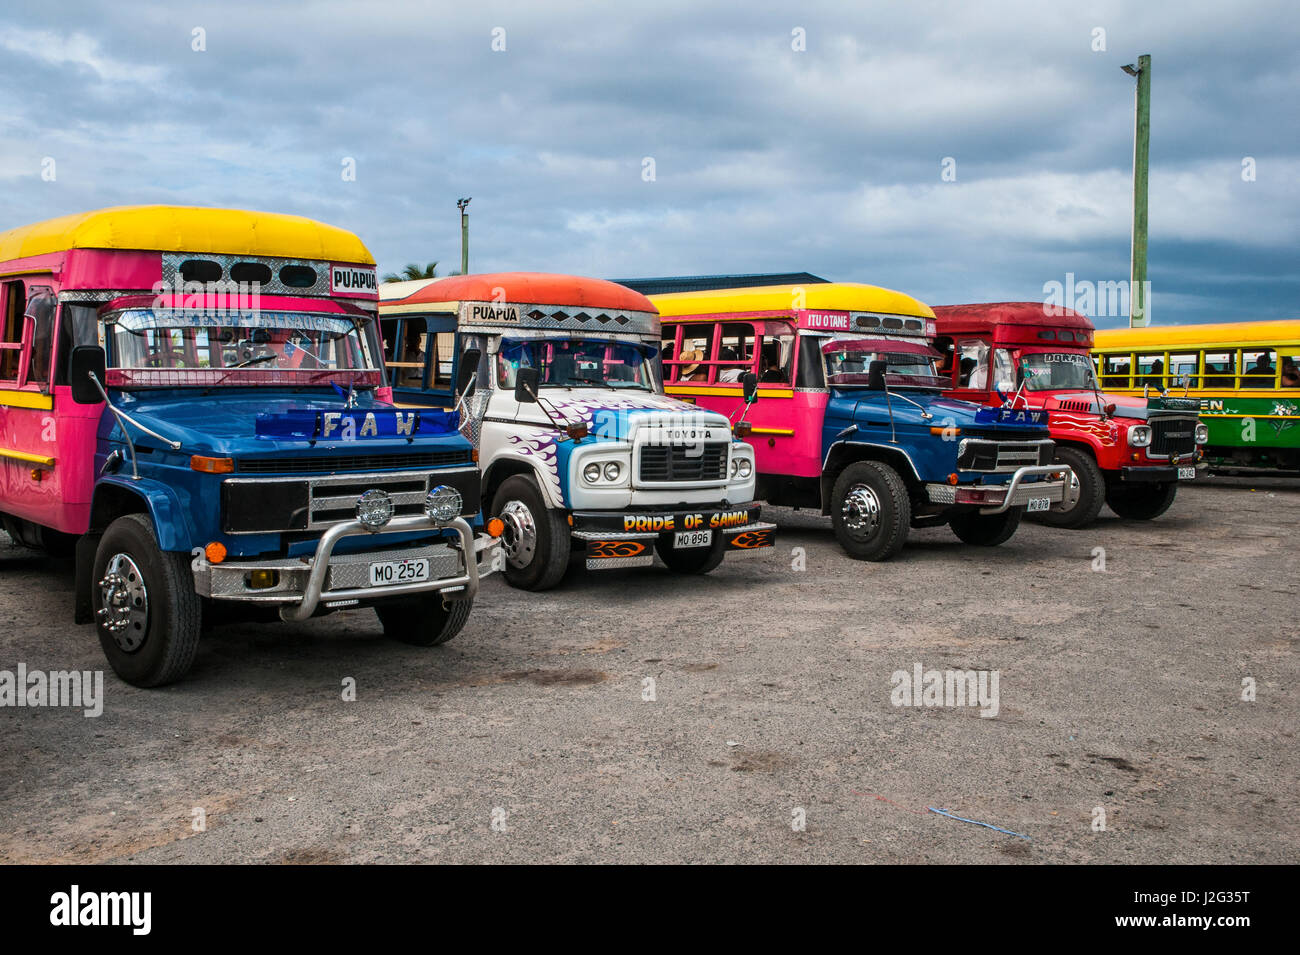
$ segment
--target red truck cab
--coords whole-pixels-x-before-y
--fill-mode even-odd
[[[1151,519],[1165,512],[1173,502],[1179,482],[1196,478],[1207,433],[1197,416],[1198,400],[1161,393],[1157,385],[1148,397],[1103,394],[1099,387],[1091,354],[1094,326],[1087,317],[1075,311],[1036,302],[962,304],[936,307],[936,347],[944,357],[940,373],[951,381],[950,397],[999,406],[1007,405],[1047,411],[1049,431],[1056,446],[1055,461],[1072,467],[1079,493],[1038,519],[1055,526],[1077,528],[1094,522],[1104,502],[1123,519]]]

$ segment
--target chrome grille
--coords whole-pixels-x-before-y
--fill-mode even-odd
[[[692,482],[712,482],[725,480],[728,461],[728,444],[724,442],[708,442],[701,444],[679,445],[644,445],[640,453],[639,481],[645,484]]]
[[[1162,416],[1151,418],[1152,440],[1147,455],[1152,458],[1167,458],[1175,454],[1181,457],[1192,454],[1196,451],[1195,431],[1198,421],[1197,417],[1168,417]]]
[[[284,473],[288,474],[345,472],[352,471],[372,471],[378,469],[424,468],[445,466],[471,462],[470,453],[466,448],[448,451],[378,455],[344,455],[334,454],[295,456],[288,455],[260,458],[240,458],[237,462],[237,471],[241,473]]]

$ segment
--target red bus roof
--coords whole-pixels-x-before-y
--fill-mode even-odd
[[[1093,331],[1095,326],[1087,317],[1073,310],[1040,302],[1005,302],[1001,303],[984,303],[938,306],[931,306],[942,332],[944,323],[959,324],[970,327],[990,328],[1001,325],[1017,325],[1072,328]]]
[[[654,305],[644,295],[607,280],[558,274],[521,272],[507,272],[455,276],[433,280],[402,298],[384,299],[383,304],[387,306],[468,301],[485,303],[499,299],[499,289],[504,289],[506,302],[528,304],[577,306],[577,307],[657,313]]]

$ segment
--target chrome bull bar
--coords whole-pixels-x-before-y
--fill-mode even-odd
[[[322,536],[313,557],[311,568],[301,601],[295,605],[281,606],[279,613],[284,621],[301,621],[311,617],[324,595],[330,603],[355,599],[398,596],[435,590],[464,589],[453,599],[472,600],[476,596],[480,578],[473,530],[463,518],[458,517],[444,525],[435,523],[426,516],[416,516],[393,519],[381,529],[385,534],[442,527],[454,529],[459,536],[465,572],[457,577],[373,587],[349,588],[324,592],[324,585],[334,547],[344,537],[377,533],[374,529],[355,520],[333,525]]]
[[[1002,513],[1011,507],[1026,504],[1030,497],[1046,497],[1053,503],[1059,503],[1066,499],[1067,492],[1074,481],[1074,475],[1072,469],[1065,465],[1040,465],[1022,467],[1016,470],[1007,484],[1003,501],[997,506],[980,508],[980,513],[992,515]],[[1056,481],[1036,482],[1031,486],[1021,487],[1024,477],[1058,474],[1064,475],[1062,479]]]
[[[1077,499],[1079,494],[1078,482],[1071,468],[1062,464],[1022,466],[1016,470],[1006,485],[962,485],[926,484],[927,496],[932,503],[951,505],[983,505],[990,501],[997,502],[978,507],[981,514],[1001,514],[1013,506],[1025,506],[1031,498],[1047,498],[1054,506]],[[1061,479],[1023,484],[1025,478],[1061,474]],[[960,500],[959,497],[977,492],[982,496],[979,501]]]

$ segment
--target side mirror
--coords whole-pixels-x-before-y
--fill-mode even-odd
[[[90,405],[98,404],[105,399],[90,377],[92,373],[102,386],[106,381],[106,359],[104,349],[95,345],[80,345],[73,349],[70,359],[70,374],[71,394],[73,401],[79,404]]]
[[[463,398],[467,398],[475,391],[476,378],[481,352],[477,349],[471,349],[467,350],[460,355],[459,364],[455,393]]]
[[[871,390],[886,390],[885,375],[887,364],[886,360],[876,359],[870,362],[868,366],[868,377],[867,388]]]
[[[516,373],[516,382],[514,396],[516,401],[523,403],[535,403],[539,380],[539,374],[537,368],[527,367],[520,367]]]
[[[741,380],[744,398],[746,404],[750,404],[755,403],[758,399],[758,377],[753,371],[743,373]]]

